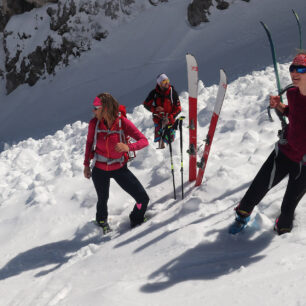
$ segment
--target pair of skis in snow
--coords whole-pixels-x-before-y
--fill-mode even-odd
[[[190,54],[186,55],[188,81],[189,101],[189,133],[190,139],[188,152],[190,157],[189,160],[189,181],[195,181],[195,186],[201,185],[203,179],[204,173],[208,159],[211,146],[224,99],[227,87],[227,78],[223,69],[220,70],[220,81],[215,104],[210,123],[209,129],[205,143],[205,147],[200,162],[197,163],[197,106],[198,84],[198,66],[195,57]],[[199,168],[198,173],[197,172],[197,167]]]

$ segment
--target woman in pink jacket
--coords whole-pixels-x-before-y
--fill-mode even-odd
[[[107,220],[108,216],[107,204],[109,196],[110,179],[113,178],[120,186],[124,190],[134,198],[136,203],[130,215],[130,220],[131,228],[144,222],[144,216],[149,200],[148,195],[139,181],[127,167],[128,156],[128,152],[139,150],[147,146],[148,142],[145,136],[137,129],[133,123],[123,116],[119,116],[119,103],[108,93],[102,93],[95,98],[94,103],[94,112],[95,116],[89,123],[84,163],[84,176],[88,179],[92,177],[98,198],[96,216],[96,221],[103,229],[104,233],[111,231]],[[134,143],[126,143],[126,137],[131,137],[137,141]],[[92,166],[89,165],[92,158]]]

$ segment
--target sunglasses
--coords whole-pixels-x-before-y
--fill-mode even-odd
[[[294,72],[294,70],[298,73],[302,73],[302,74],[306,73],[306,68],[305,66],[291,65],[290,64],[289,70],[290,72]]]
[[[102,108],[102,106],[98,106],[94,107],[94,110],[97,110]]]

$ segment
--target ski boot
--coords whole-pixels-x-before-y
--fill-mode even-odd
[[[133,211],[132,211],[129,216],[131,229],[147,221],[147,217],[144,214],[146,210],[147,205],[143,205],[139,203],[136,203],[134,206]]]
[[[148,222],[148,217],[146,216],[140,217],[142,216],[137,216],[135,219],[135,216],[131,213],[129,217],[130,219],[130,226],[131,228],[135,228],[135,227],[140,225],[146,222],[147,220]]]
[[[292,226],[286,227],[280,227],[278,223],[279,223],[279,218],[277,218],[275,222],[274,228],[274,232],[275,230],[278,234],[279,235],[280,235],[291,232],[292,228]]]
[[[145,215],[143,218],[139,218],[135,219],[131,217],[131,214],[130,216],[130,226],[131,228],[135,228],[136,226],[141,225],[141,224],[146,222],[148,219]]]
[[[236,216],[235,221],[230,227],[229,229],[229,233],[234,235],[242,231],[246,226],[250,219],[250,215],[244,216],[241,215],[236,212]]]
[[[102,228],[103,234],[106,234],[112,231],[112,230],[109,225],[107,221],[96,221],[98,226],[100,226]]]

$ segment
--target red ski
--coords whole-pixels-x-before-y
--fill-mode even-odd
[[[220,73],[220,79],[219,86],[213,113],[211,120],[209,129],[204,150],[203,155],[200,162],[198,164],[199,169],[197,177],[195,186],[197,186],[201,185],[210,150],[214,135],[216,127],[224,99],[227,86],[227,78],[225,73],[221,68]]]
[[[198,85],[198,66],[194,56],[188,53],[187,55],[186,53],[187,69],[188,82],[189,102],[189,151],[188,149],[189,157],[189,181],[193,181],[196,179],[197,165],[196,167],[197,159],[197,107]]]

